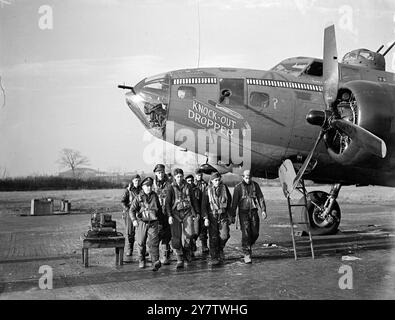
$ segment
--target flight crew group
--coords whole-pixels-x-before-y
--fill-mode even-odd
[[[155,179],[148,177],[141,181],[140,175],[135,175],[125,192],[121,201],[124,208],[123,217],[125,222],[127,246],[126,255],[132,257],[135,238],[137,242],[139,264],[139,268],[146,268],[146,246],[151,257],[153,271],[157,271],[161,266],[170,264],[171,247],[176,255],[177,260],[176,269],[183,268],[185,260],[191,262],[197,250],[196,242],[200,238],[202,255],[210,253],[211,259],[210,263],[214,266],[222,263],[225,259],[224,248],[230,236],[230,230],[229,225],[235,223],[237,208],[242,232],[242,246],[245,264],[251,263],[251,249],[259,235],[260,214],[266,219],[266,207],[264,197],[258,184],[252,180],[249,170],[244,171],[242,181],[235,187],[232,198],[228,188],[223,182],[219,173],[212,173],[209,185],[203,179],[203,173],[198,169],[195,176],[189,175],[184,179],[183,169],[175,169],[171,178],[166,175],[164,164],[159,164],[154,167]]]

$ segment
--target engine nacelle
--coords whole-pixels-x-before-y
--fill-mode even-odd
[[[334,108],[340,117],[344,119],[360,126],[384,140],[385,142],[389,141],[393,113],[392,109],[395,104],[395,96],[389,89],[389,85],[376,83],[375,82],[358,80],[343,84],[339,90],[337,99]],[[337,162],[344,165],[362,165],[373,160],[378,160],[378,158],[362,147],[355,141],[352,140],[344,134],[334,129],[330,129],[325,136],[325,140],[328,150],[329,155]]]

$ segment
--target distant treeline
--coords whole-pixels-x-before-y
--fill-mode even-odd
[[[91,178],[87,179],[75,178],[68,178],[56,176],[40,176],[36,177],[32,177],[12,178],[0,179],[0,191],[25,191],[48,190],[67,190],[90,189],[103,189],[124,188],[125,182],[121,181],[113,181],[100,178]]]
[[[111,177],[103,178],[105,177],[83,178],[72,178],[56,176],[38,176],[34,177],[30,177],[10,178],[0,179],[0,191],[25,191],[48,190],[67,190],[90,189],[105,189],[126,188],[130,178],[120,177]],[[233,187],[242,180],[240,176],[226,174],[222,176],[223,182],[229,187]],[[256,179],[255,180],[261,185],[279,186],[279,182],[275,180]],[[210,177],[205,175],[204,178],[208,183]],[[145,175],[141,175],[142,179],[144,179]],[[153,177],[152,173],[147,175]]]

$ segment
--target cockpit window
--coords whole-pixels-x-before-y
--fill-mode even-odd
[[[305,70],[308,65],[308,63],[300,62],[281,62],[281,63],[275,66],[272,70],[275,71],[282,72],[294,75],[294,76],[298,76]]]
[[[323,62],[318,61],[314,61],[309,65],[305,71],[305,75],[306,74],[314,76],[322,77],[323,75]]]
[[[191,100],[195,98],[196,96],[196,88],[187,86],[180,86],[177,92],[178,98],[183,99],[187,99]]]
[[[161,82],[153,82],[151,83],[147,83],[145,86],[145,88],[148,88],[162,90],[163,88],[163,83]]]
[[[351,53],[347,53],[344,57],[342,62],[344,63],[353,61],[357,60],[358,56],[355,52],[349,52]]]

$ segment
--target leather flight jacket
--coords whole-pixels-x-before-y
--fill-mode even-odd
[[[148,196],[144,194],[139,194],[138,198],[140,209],[136,216],[138,220],[140,220],[144,222],[150,222],[157,221],[158,219],[158,212],[159,208],[157,208],[156,200],[154,194],[151,194],[151,200],[152,201],[148,202]]]

